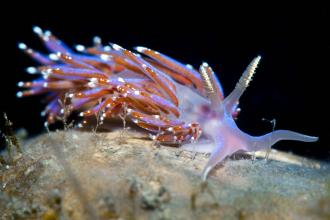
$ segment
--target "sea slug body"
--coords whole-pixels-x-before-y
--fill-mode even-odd
[[[198,71],[190,65],[185,65],[163,54],[144,47],[136,47],[137,54],[127,50],[116,44],[103,45],[99,37],[94,37],[94,46],[88,47],[81,45],[75,46],[78,52],[74,52],[59,40],[49,31],[44,31],[38,27],[32,28],[50,52],[48,56],[29,48],[25,43],[19,43],[18,47],[41,65],[37,67],[29,67],[25,70],[30,74],[39,74],[39,78],[30,82],[19,82],[17,86],[28,89],[17,93],[17,97],[45,94],[48,104],[42,114],[47,117],[47,123],[53,123],[64,111],[59,100],[70,97],[70,106],[73,111],[80,112],[79,115],[85,118],[98,116],[101,121],[111,117],[117,117],[123,113],[134,123],[150,132],[150,137],[162,143],[176,143],[182,145],[182,149],[211,153],[210,159],[206,165],[202,174],[202,179],[206,180],[210,171],[227,156],[239,151],[255,151],[263,149],[267,149],[280,140],[292,140],[308,142],[317,141],[317,137],[309,136],[286,130],[277,130],[262,136],[256,137],[245,133],[238,128],[234,119],[238,113],[237,103],[251,81],[261,57],[259,56],[253,59],[244,72],[232,92],[225,97],[220,83],[213,71],[207,63],[203,63]],[[82,127],[85,121],[77,126]]]

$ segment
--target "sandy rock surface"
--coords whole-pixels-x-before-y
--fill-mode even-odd
[[[318,168],[310,168],[274,161],[257,160],[253,162],[249,159],[228,159],[211,173],[207,184],[202,184],[199,176],[209,156],[202,154],[193,155],[189,152],[182,152],[179,148],[162,146],[158,147],[151,141],[146,139],[142,134],[128,131],[123,134],[119,131],[106,133],[83,132],[71,130],[44,134],[25,142],[22,148],[22,154],[16,154],[13,163],[0,165],[0,219],[166,219],[321,219],[330,219],[330,167],[325,164]]]

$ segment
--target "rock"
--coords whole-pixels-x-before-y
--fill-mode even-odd
[[[330,179],[329,164],[323,164],[318,168],[307,167],[276,161],[267,162],[258,159],[253,162],[249,159],[228,159],[211,173],[207,183],[201,183],[200,175],[209,155],[182,152],[177,147],[156,146],[141,133],[126,130],[124,135],[119,131],[104,133],[85,132],[69,130],[53,132],[41,135],[24,143],[19,157],[15,157],[14,163],[9,166],[3,164],[0,168],[0,219],[142,219],[306,219],[322,219],[329,218]],[[2,152],[4,159],[6,152]]]

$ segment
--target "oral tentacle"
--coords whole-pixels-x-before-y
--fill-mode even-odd
[[[269,148],[278,142],[282,140],[296,141],[307,142],[316,142],[318,139],[318,137],[310,136],[295,132],[287,130],[277,130],[262,136],[256,137],[256,141],[254,145],[248,150],[252,150],[255,151]]]
[[[215,146],[207,163],[202,173],[202,181],[206,181],[207,178],[210,171],[220,162],[225,159],[226,156],[228,156],[228,152],[227,154],[228,148],[220,142],[216,142],[216,146]]]

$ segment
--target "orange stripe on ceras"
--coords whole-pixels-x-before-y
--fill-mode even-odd
[[[138,112],[134,110],[131,110],[130,116],[136,119],[141,120],[141,122],[146,123],[150,125],[155,126],[158,128],[162,129],[162,130],[172,126],[171,121],[166,118],[167,117],[162,117],[159,115],[155,115],[145,114],[141,112]],[[156,116],[158,117],[155,117]]]
[[[99,97],[101,98],[105,95],[109,94],[109,91],[105,89],[101,90],[97,92],[89,94],[85,94],[81,92],[79,92],[74,94],[75,98],[95,98]]]
[[[55,63],[43,54],[28,47],[25,50],[24,48],[24,53],[31,57],[31,58],[36,60],[41,63],[47,65],[51,65],[55,64]]]
[[[151,125],[140,121],[136,123],[138,126],[144,129],[154,132],[158,132],[159,128],[158,130],[158,127]]]
[[[158,83],[161,87],[164,90],[175,105],[178,106],[179,102],[175,94],[164,82],[164,80],[166,81],[168,80],[163,77],[161,77],[155,73],[156,72],[149,67],[147,66],[144,68],[146,72],[148,72],[151,77],[155,79],[156,83]]]
[[[47,92],[47,90],[45,89],[33,89],[29,90],[23,91],[21,93],[21,97],[31,96],[34,95],[41,94]]]
[[[155,61],[150,58],[144,58],[144,59],[156,68],[170,76],[175,80],[180,83],[189,87],[194,87],[194,85],[192,81],[186,76],[179,74],[176,72],[172,70],[165,66],[161,65],[162,64]]]
[[[114,111],[113,113],[115,107],[119,108],[120,105],[120,107],[126,103],[127,104],[127,108],[137,109],[146,113],[151,114],[159,114],[160,112],[159,107],[158,109],[155,105],[152,109],[150,105],[145,105],[144,103],[132,98],[128,96],[126,97],[118,97],[114,100],[113,101],[113,97],[109,97],[105,100],[103,104],[100,108],[100,110],[106,108],[107,115],[114,114]],[[109,105],[110,104],[109,108],[107,105]]]
[[[46,70],[51,69],[50,76],[55,75],[60,75],[75,76],[89,78],[106,78],[108,77],[104,74],[93,72],[91,69],[91,73],[82,73],[74,72],[74,68],[70,71],[72,72],[66,71],[64,71],[60,68],[50,68],[46,66],[40,67],[41,70]]]
[[[58,90],[67,89],[74,88],[75,86],[75,84],[71,81],[64,80],[61,80],[57,81],[52,81],[46,82],[46,85],[44,82],[44,87],[48,88],[49,89],[55,89],[53,90],[60,89]]]
[[[178,139],[178,137],[172,134],[165,134],[157,136],[157,140],[161,142],[165,142],[176,143]]]
[[[59,53],[58,55],[57,53],[57,55],[61,61],[74,67],[81,68],[85,68],[90,69],[92,68],[88,65],[80,61],[77,61],[79,60],[73,58],[73,57],[66,54]],[[93,67],[92,69],[94,69]]]
[[[131,101],[135,101],[146,108],[145,106],[146,106],[152,109],[159,109],[158,107],[152,100],[148,94],[140,90],[139,90],[141,95],[140,98],[141,99],[135,98],[132,97],[132,96],[135,90],[139,89],[139,88],[133,85],[134,84],[125,83],[124,86],[118,86],[117,85],[116,90],[123,96],[125,93],[127,98],[130,98]]]
[[[146,49],[140,52],[152,58],[158,62],[162,65],[167,67],[180,74],[186,75],[190,80],[194,82],[195,86],[198,90],[198,91],[203,92],[204,89],[203,84],[200,78],[199,78],[195,75],[198,75],[198,72],[194,73],[193,70],[191,70],[186,67],[182,64],[181,63],[177,63],[172,60],[165,55],[150,49]]]
[[[86,59],[82,58],[81,60],[85,63],[94,67],[99,70],[104,72],[108,74],[110,74],[123,71],[126,68],[121,65],[117,65],[115,62],[97,61],[96,61],[92,59]],[[107,53],[97,48],[91,47],[93,48],[87,48],[86,51],[87,52],[92,55],[96,55],[107,54]]]
[[[161,97],[164,98],[166,98],[166,96],[162,93],[161,92],[156,84],[152,82],[145,82],[144,84],[143,82],[143,86],[142,84],[144,90],[146,90],[148,92]]]
[[[177,117],[179,116],[179,113],[178,109],[170,107],[171,106],[166,105],[162,105],[162,103],[156,103],[152,97],[150,97],[149,93],[142,91],[138,90],[140,94],[140,96],[137,96],[133,98],[132,96],[134,96],[134,90],[130,90],[127,88],[123,86],[120,86],[117,88],[120,93],[127,93],[127,97],[132,97],[132,99],[136,99],[140,102],[143,103],[149,107],[153,108],[154,109],[158,109],[167,114],[172,113]],[[132,85],[131,83],[130,85]]]
[[[143,72],[138,66],[128,62],[128,61],[125,60],[125,57],[121,52],[113,50],[109,51],[100,50],[99,48],[88,48],[87,51],[88,52],[92,54],[98,55],[102,55],[103,54],[111,56],[112,61],[116,64],[120,64],[118,65],[116,65],[115,71],[118,72],[122,71],[124,69],[122,69],[123,67],[134,72],[141,74],[143,74]]]
[[[139,65],[140,69],[151,79],[159,85],[169,97],[173,103],[177,106],[178,106],[178,100],[175,94],[170,88],[175,88],[175,86],[167,79],[154,71],[147,62],[133,54],[132,52],[128,50],[122,49],[124,54],[132,60]]]
[[[165,96],[161,91],[161,88],[154,82],[148,79],[146,79],[146,81],[140,84],[125,83],[125,86],[133,90],[137,90],[142,91],[144,90],[148,92],[149,93],[159,96],[165,99],[166,98],[166,94]]]

